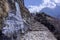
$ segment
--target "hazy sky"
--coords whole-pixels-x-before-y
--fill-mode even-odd
[[[31,13],[38,12],[45,12],[49,14],[50,15],[55,16],[59,16],[60,14],[60,10],[59,12],[60,8],[60,0],[25,0],[25,5],[29,10]]]

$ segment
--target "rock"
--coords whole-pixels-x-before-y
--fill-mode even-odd
[[[21,40],[57,40],[54,36],[48,29],[48,28],[39,22],[35,20],[33,19],[35,18],[31,18],[31,21],[29,25],[32,25],[28,27],[31,29],[26,33],[24,34],[26,35],[22,35]]]
[[[4,20],[3,19],[7,17],[8,14],[7,13],[9,9],[8,5],[6,0],[0,0],[0,22],[1,20],[0,25],[1,29],[3,25],[4,24],[2,24]]]
[[[0,6],[1,4],[0,9],[0,16],[2,16],[2,18],[5,18],[8,16],[8,12],[11,10],[16,10],[15,5],[15,1],[13,0],[0,0]],[[18,4],[19,2],[21,14],[25,21],[26,20],[31,20],[29,19],[30,17],[30,13],[27,8],[26,8],[24,4],[24,0],[17,0]],[[3,20],[4,19],[2,19],[2,20]]]
[[[40,13],[40,14],[37,13],[34,19],[47,27],[55,36],[56,37],[60,40],[59,38],[60,38],[60,28],[59,30],[60,26],[60,20],[56,18],[50,16],[44,13]],[[59,36],[57,36],[58,34]]]

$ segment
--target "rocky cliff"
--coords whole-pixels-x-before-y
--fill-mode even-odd
[[[8,12],[12,10],[16,10],[15,3],[14,5],[14,0],[0,0],[0,20],[1,18],[0,24],[0,28],[2,26],[3,20],[4,19],[8,16]],[[18,4],[19,2],[20,10],[22,14],[21,13],[22,17],[26,20],[29,19],[30,15],[28,10],[24,5],[24,0],[17,0]]]
[[[59,23],[60,23],[60,21],[56,20],[55,18],[43,13],[42,14],[39,14],[38,13],[36,15],[30,14],[30,12],[28,11],[28,9],[24,6],[24,0],[0,0],[0,5],[2,5],[0,6],[0,27],[2,29],[3,26],[4,26],[4,21],[5,19],[8,16],[9,11],[13,10],[13,11],[16,11],[16,7],[15,7],[15,1],[17,1],[18,4],[18,3],[20,8],[19,8],[22,16],[22,19],[25,19],[23,21],[25,23],[25,26],[27,26],[28,29],[26,31],[24,34],[21,34],[19,37],[21,38],[17,40],[57,40],[56,37],[58,38],[58,40],[60,40],[59,38],[60,38],[60,31],[59,28],[60,28],[60,24]],[[0,31],[0,35],[1,35],[0,38],[2,40],[5,39],[5,40],[11,40],[11,38],[6,37],[4,34],[2,34],[2,32]],[[13,38],[16,39],[16,36],[14,35]],[[56,36],[57,34],[58,36]],[[53,35],[53,34],[55,34]],[[24,29],[25,30],[25,29]],[[58,33],[57,32],[58,32]],[[58,34],[59,34],[59,35]],[[2,36],[3,35],[3,36]],[[55,35],[55,36],[54,36]]]
[[[8,5],[6,0],[0,0],[0,20],[1,18],[0,23],[0,28],[1,28],[3,24],[2,25],[3,21],[3,17],[4,19],[7,15],[7,13],[9,9]]]

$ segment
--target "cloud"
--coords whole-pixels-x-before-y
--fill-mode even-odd
[[[59,3],[60,5],[60,0],[52,0],[56,3]]]
[[[40,6],[28,6],[30,7],[29,10],[32,14],[33,13],[35,12],[35,13],[40,11],[42,9],[46,7],[44,5],[42,8],[41,4]]]
[[[60,6],[60,0],[53,0],[54,2],[55,4],[56,2],[56,5]]]
[[[30,8],[28,8],[31,13],[38,12],[39,12],[43,9],[47,7],[53,9],[58,5],[60,5],[60,0],[43,0],[41,4],[37,6],[35,5],[31,5],[27,6]]]

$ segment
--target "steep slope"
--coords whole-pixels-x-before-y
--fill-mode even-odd
[[[24,33],[26,34],[22,36],[21,40],[57,40],[54,36],[48,29],[48,28],[44,26],[44,25],[39,22],[38,23],[35,19],[34,21],[34,18],[31,18],[31,20],[30,24],[31,22],[30,26],[31,24],[30,29],[27,33]]]
[[[36,20],[39,22],[41,22],[41,24],[45,25],[50,31],[51,32],[55,35],[56,38],[57,36],[58,40],[60,40],[60,28],[59,30],[60,26],[60,22],[59,19],[57,19],[48,15],[44,13],[40,14],[37,13],[35,17],[35,21]]]

